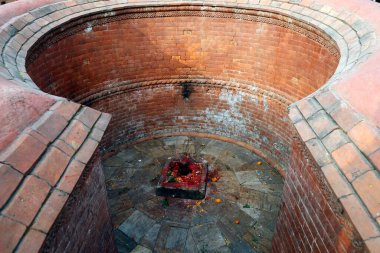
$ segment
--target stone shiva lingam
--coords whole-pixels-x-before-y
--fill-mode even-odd
[[[206,161],[198,162],[193,159],[187,154],[183,154],[180,159],[172,159],[167,162],[161,172],[160,180],[156,189],[156,194],[159,196],[173,197],[189,199],[202,199],[205,197],[208,165]]]

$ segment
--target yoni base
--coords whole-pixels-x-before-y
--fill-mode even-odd
[[[181,198],[190,199],[204,199],[206,192],[207,167],[207,163],[194,162],[190,162],[189,166],[191,171],[188,175],[184,176],[180,176],[178,173],[178,166],[177,166],[180,162],[180,160],[173,160],[168,162],[162,170],[160,178],[158,185],[156,189],[156,195],[161,196]]]

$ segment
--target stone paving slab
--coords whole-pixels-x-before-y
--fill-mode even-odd
[[[223,236],[218,227],[214,224],[202,224],[204,225],[199,225],[191,228],[190,230],[192,234],[198,248],[201,252],[204,251],[208,251],[213,250],[225,245],[225,240]]]
[[[165,245],[166,249],[170,250],[173,252],[183,252],[183,249],[186,243],[188,229],[181,228],[175,227],[171,227],[170,231],[166,240],[166,244]]]
[[[120,224],[119,228],[122,234],[134,241],[137,250],[151,250],[155,252],[195,252],[243,252],[247,247],[254,251],[246,252],[270,252],[271,242],[282,191],[282,178],[267,164],[261,158],[246,150],[236,147],[228,147],[232,144],[206,139],[192,137],[179,139],[166,137],[155,140],[151,143],[140,143],[138,148],[130,147],[116,154],[117,158],[105,163],[107,188],[112,219],[116,228]],[[164,197],[156,196],[155,191],[158,179],[154,177],[160,174],[161,167],[167,162],[169,152],[173,157],[180,149],[184,150],[185,145],[199,148],[199,159],[206,159],[209,163],[212,170],[218,169],[220,178],[217,182],[208,182],[206,198],[202,200],[190,200],[168,197],[166,202]],[[234,149],[245,154],[229,158],[238,161],[227,164],[225,156],[231,156]],[[163,155],[155,154],[155,158],[144,158],[150,154],[150,150],[157,152],[164,150]],[[125,242],[118,238],[117,243],[121,250],[125,250]],[[256,161],[263,161],[259,166]],[[236,218],[240,223],[236,224]]]
[[[119,253],[128,253],[132,251],[137,245],[136,242],[129,237],[121,231],[118,229],[116,229],[114,233],[115,237],[115,240],[118,250]]]
[[[143,238],[141,242],[141,244],[149,248],[153,249],[155,245],[157,237],[158,237],[159,232],[161,228],[161,225],[156,223],[156,224],[152,225],[154,226],[150,228]]]
[[[136,242],[140,242],[142,238],[149,230],[155,223],[155,221],[147,216],[141,212],[137,210],[127,219],[127,220],[120,225],[119,229],[125,234],[136,241]]]
[[[151,250],[140,245],[139,244],[136,248],[131,251],[131,253],[152,253],[152,250]]]
[[[186,243],[184,250],[184,253],[198,253],[199,251],[193,238],[192,234],[189,232],[188,231]]]

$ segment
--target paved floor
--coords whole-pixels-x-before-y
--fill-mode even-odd
[[[282,191],[283,181],[280,175],[261,158],[249,151],[233,144],[204,138],[180,137],[166,137],[144,142],[124,150],[104,162],[104,169],[112,218],[115,228],[115,236],[119,252],[186,252],[190,253],[203,252],[245,252],[270,252],[271,246],[271,240],[275,227]],[[220,179],[216,182],[208,182],[206,198],[200,201],[174,198],[167,199],[155,195],[155,190],[162,167],[169,157],[177,157],[184,152],[191,153],[194,158],[207,160],[209,164],[209,170],[219,170]]]

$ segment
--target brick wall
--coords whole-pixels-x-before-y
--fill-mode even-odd
[[[285,168],[289,158],[289,146],[292,129],[286,115],[286,103],[282,103],[272,97],[243,89],[241,84],[240,88],[223,85],[190,83],[191,94],[188,100],[182,97],[182,86],[179,84],[153,85],[147,88],[142,88],[107,97],[92,103],[91,107],[96,108],[101,111],[110,112],[114,115],[103,141],[103,148],[109,151],[116,148],[120,145],[151,136],[155,136],[175,134],[202,133],[228,138],[232,141],[238,141],[243,142],[261,151],[275,164]]]
[[[273,238],[273,252],[365,252],[365,248],[364,243],[348,218],[337,198],[328,186],[322,173],[311,157],[307,150],[305,145],[296,137],[293,142],[291,156],[291,164],[286,176],[280,213],[277,222],[276,232]]]
[[[115,247],[113,235],[113,230],[108,210],[104,176],[103,177],[102,166],[99,156],[95,155],[87,165],[81,177],[57,219],[53,227],[48,233],[45,241],[39,252],[117,252]]]
[[[185,77],[189,79],[200,78],[227,80],[242,80],[273,89],[290,97],[295,101],[312,93],[328,80],[335,70],[338,60],[327,48],[316,42],[318,40],[327,45],[332,42],[318,34],[318,30],[308,27],[311,31],[297,26],[297,21],[293,20],[293,25],[310,37],[279,25],[232,18],[233,14],[224,14],[227,18],[199,17],[195,15],[204,15],[200,12],[194,12],[191,17],[184,16],[174,17],[146,18],[131,17],[126,14],[121,18],[127,18],[121,21],[105,20],[99,16],[96,22],[91,19],[74,22],[74,27],[67,26],[64,33],[52,33],[56,37],[47,36],[38,43],[39,47],[33,49],[29,54],[27,62],[28,72],[35,82],[43,90],[49,93],[73,99],[83,98],[94,90],[109,88],[122,81],[134,82],[138,81]],[[272,14],[274,22],[279,22],[276,15]],[[316,36],[317,40],[310,40],[311,35]],[[175,15],[168,11],[164,15]],[[65,37],[57,42],[57,37]],[[103,24],[96,23],[110,22]]]
[[[138,18],[139,9],[133,9],[115,16],[115,20],[99,15],[96,20],[90,17],[75,21],[43,37],[30,52],[27,61],[28,73],[45,92],[73,99],[114,115],[102,148],[109,150],[123,144],[147,137],[180,132],[212,134],[245,143],[260,151],[276,167],[286,168],[288,164],[292,128],[287,117],[286,107],[291,103],[315,91],[333,74],[338,62],[334,44],[313,27],[307,27],[294,19],[290,30],[276,13],[268,14],[268,22],[255,22],[259,14],[255,12],[236,18],[230,9],[223,12],[201,12],[192,7],[191,14],[177,14],[164,8],[158,10],[150,9],[157,18]],[[186,102],[181,95],[181,84],[190,82],[191,98]]]

